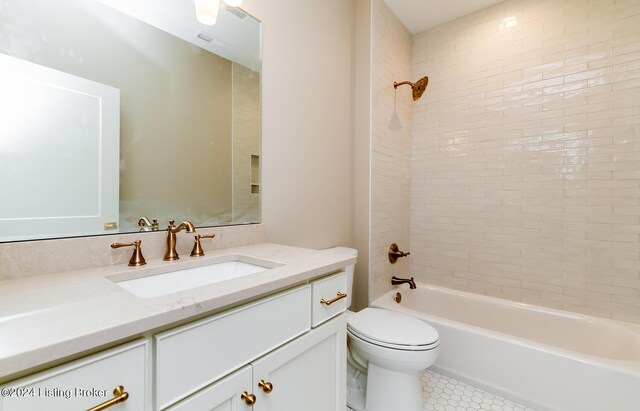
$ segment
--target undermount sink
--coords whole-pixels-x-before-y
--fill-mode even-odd
[[[216,283],[227,280],[234,279],[268,270],[281,264],[264,261],[264,265],[235,259],[228,261],[217,262],[207,265],[138,278],[114,282],[119,286],[139,297],[146,298],[152,298]]]

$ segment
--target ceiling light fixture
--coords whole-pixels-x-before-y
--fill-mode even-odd
[[[195,0],[195,7],[197,20],[201,23],[207,25],[214,25],[217,20],[220,4],[220,0]]]
[[[224,0],[225,4],[231,7],[240,7],[242,4],[243,0]]]

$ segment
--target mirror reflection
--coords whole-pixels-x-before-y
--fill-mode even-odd
[[[260,23],[239,9],[221,9],[216,26],[204,26],[196,21],[192,2],[173,0],[165,2],[105,0],[0,0],[0,109],[4,115],[0,118],[0,241],[153,230],[166,228],[169,219],[192,221],[197,227],[255,222],[260,221]]]

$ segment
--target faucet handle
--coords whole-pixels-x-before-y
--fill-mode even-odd
[[[112,249],[131,246],[135,247],[132,256],[129,261],[128,266],[141,266],[147,264],[142,254],[141,247],[141,240],[137,240],[130,243],[112,243],[111,246]]]
[[[199,235],[194,236],[195,240],[195,242],[194,246],[190,255],[191,257],[195,257],[204,256],[205,254],[203,249],[202,248],[200,243],[200,239],[205,238],[214,238],[216,234],[203,235],[197,234]]]
[[[388,256],[388,257],[391,264],[395,264],[399,258],[405,257],[410,255],[410,252],[404,252],[400,251],[398,246],[396,243],[392,243],[389,249]]]

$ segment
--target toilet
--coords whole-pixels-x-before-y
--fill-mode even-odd
[[[359,312],[347,312],[348,367],[347,384],[347,405],[355,411],[423,411],[422,389],[420,382],[420,373],[434,363],[439,354],[439,336],[437,331],[427,323],[405,313],[375,308],[366,308]],[[351,303],[351,295],[355,265],[346,266],[348,285],[347,308]],[[351,250],[356,256],[358,250]]]

